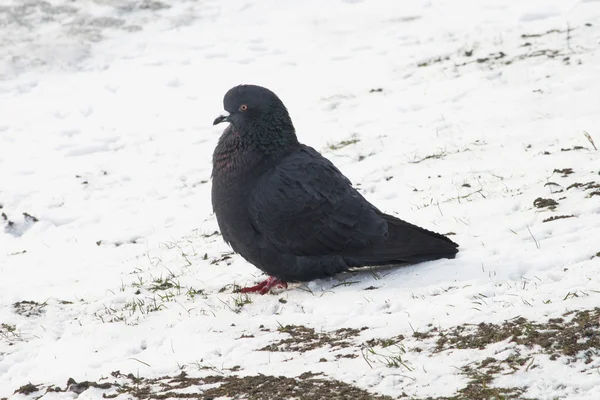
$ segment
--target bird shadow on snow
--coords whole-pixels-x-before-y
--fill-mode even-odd
[[[424,285],[435,285],[457,279],[456,260],[437,260],[413,264],[405,263],[382,266],[356,268],[349,271],[338,274],[332,278],[316,280],[308,283],[300,283],[297,289],[312,292],[324,292],[348,288],[348,290],[375,290],[387,285],[400,288],[407,288],[420,287]]]

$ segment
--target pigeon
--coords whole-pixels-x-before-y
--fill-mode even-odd
[[[304,282],[327,277],[358,267],[398,265],[455,257],[458,245],[445,236],[416,226],[381,211],[364,198],[334,164],[314,149],[299,142],[293,124],[286,107],[276,94],[266,88],[253,85],[242,85],[231,88],[224,96],[224,111],[212,124],[229,123],[220,137],[213,154],[212,185],[212,206],[224,241],[246,260],[268,275],[268,279],[258,285],[244,288],[240,292],[265,294],[273,288],[286,288],[288,282]]]

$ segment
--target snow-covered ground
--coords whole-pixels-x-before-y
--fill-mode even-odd
[[[182,370],[192,377],[298,376],[309,371],[327,379],[395,398],[469,398],[476,368],[494,375],[482,388],[521,388],[517,398],[600,399],[600,359],[595,348],[572,352],[518,343],[514,338],[459,348],[440,344],[439,337],[484,322],[500,325],[521,316],[517,327],[562,318],[576,328],[571,311],[591,310],[600,303],[600,150],[600,58],[600,1],[534,0],[323,1],[69,0],[1,0],[0,5],[0,398],[101,398],[103,394],[117,394],[118,386],[79,388],[67,381],[123,384],[125,373],[146,379],[178,375]],[[350,273],[263,296],[235,294],[234,285],[250,285],[262,278],[258,270],[230,251],[219,235],[210,202],[211,153],[224,126],[210,125],[221,110],[224,92],[240,83],[255,83],[275,90],[290,110],[300,139],[326,154],[379,209],[445,234],[461,245],[457,258],[400,268]],[[570,338],[583,347],[599,337],[596,313],[584,335]],[[199,393],[210,386],[195,385],[184,390]],[[246,396],[232,391],[227,398]]]

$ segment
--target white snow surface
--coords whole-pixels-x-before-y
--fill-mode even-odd
[[[0,9],[0,214],[0,331],[0,398],[73,398],[75,393],[12,394],[26,383],[64,386],[67,379],[96,381],[116,370],[152,378],[185,370],[200,377],[215,372],[194,367],[202,364],[226,373],[297,376],[310,370],[379,394],[420,398],[453,395],[467,383],[457,367],[486,357],[499,349],[407,352],[402,358],[412,369],[392,368],[382,362],[334,357],[327,347],[303,353],[257,351],[284,336],[275,330],[281,325],[303,325],[321,332],[366,327],[357,340],[356,351],[368,339],[404,335],[406,349],[424,345],[411,339],[412,332],[481,322],[498,323],[519,316],[542,322],[571,310],[590,309],[600,304],[600,195],[572,183],[600,182],[600,153],[585,136],[586,131],[600,148],[600,2],[553,0],[518,2],[507,0],[254,1],[1,0]],[[276,92],[288,107],[300,138],[332,160],[376,207],[413,223],[451,236],[461,246],[457,258],[380,271],[349,273],[264,295],[239,296],[231,285],[252,285],[265,276],[236,254],[221,240],[210,201],[211,154],[224,125],[210,125],[221,111],[224,92],[240,83],[260,84]],[[524,398],[600,399],[600,358],[590,364],[558,362],[537,354],[535,369],[502,376],[495,384],[527,387]],[[35,313],[18,312],[15,302],[40,302]],[[557,200],[555,210],[533,206],[538,197]],[[103,391],[90,388],[80,398],[101,398]],[[560,214],[574,217],[542,222]]]

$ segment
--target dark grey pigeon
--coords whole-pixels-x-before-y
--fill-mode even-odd
[[[288,111],[280,99],[268,89],[252,85],[240,85],[229,90],[224,97],[225,112],[214,121],[214,125],[224,122],[230,123],[221,136],[213,154],[212,189],[212,203],[223,238],[240,255],[270,276],[267,280],[256,286],[245,288],[241,291],[267,293],[272,287],[287,287],[287,282],[307,281],[330,276],[354,267],[392,265],[403,263],[414,263],[445,258],[454,258],[458,245],[446,237],[411,224],[382,212],[367,201],[332,163],[311,147],[299,143]]]

